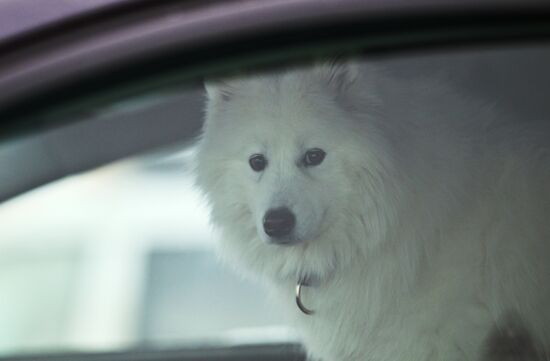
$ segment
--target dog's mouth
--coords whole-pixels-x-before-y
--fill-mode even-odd
[[[268,237],[267,239],[267,243],[271,245],[287,247],[292,246],[298,245],[305,242],[303,239],[290,235],[291,236],[281,237]]]
[[[305,237],[301,236],[296,232],[292,232],[284,236],[270,236],[265,234],[260,234],[260,235],[268,245],[272,246],[291,247],[303,246],[308,247],[306,246],[316,241],[322,234],[319,232],[313,235]]]

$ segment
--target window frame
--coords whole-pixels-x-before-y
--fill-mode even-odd
[[[336,53],[352,54],[358,51],[373,56],[445,49],[452,50],[464,47],[510,44],[534,44],[550,40],[550,3],[543,1],[488,1],[482,5],[476,0],[447,1],[429,0],[373,2],[349,1],[274,0],[267,6],[260,6],[261,1],[171,1],[158,0],[125,2],[55,23],[0,42],[0,120],[0,139],[5,141],[27,134],[38,134],[54,127],[79,121],[81,115],[115,102],[155,91],[178,88],[183,84],[198,84],[204,77],[222,74],[246,67],[260,67],[299,62]],[[17,356],[0,360],[245,360],[302,360],[304,355],[298,346],[285,344],[164,351],[133,351],[103,354],[77,354]],[[38,181],[43,183],[66,175],[68,171],[62,169],[51,177]],[[13,196],[28,189],[20,188]]]

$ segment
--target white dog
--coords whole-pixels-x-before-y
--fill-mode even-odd
[[[300,333],[311,358],[326,360],[392,360],[545,360],[550,349],[550,153],[544,122],[516,122],[495,110],[493,106],[462,96],[437,79],[403,81],[373,65],[351,62],[322,64],[272,73],[231,79],[207,84],[208,101],[205,127],[198,151],[197,183],[205,192],[212,208],[212,221],[222,230],[222,255],[248,274],[266,282],[285,308],[290,320]],[[302,310],[296,306],[294,291],[300,283]]]

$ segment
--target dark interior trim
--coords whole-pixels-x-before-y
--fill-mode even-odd
[[[349,0],[320,1],[304,0],[240,1],[182,1],[157,0],[129,2],[53,26],[49,31],[42,29],[43,35],[33,32],[0,46],[4,53],[0,65],[0,118],[2,122],[0,138],[76,120],[107,103],[153,90],[179,85],[184,82],[246,66],[273,65],[334,53],[361,50],[373,55],[484,44],[531,43],[550,40],[550,3],[543,1],[465,1],[437,0],[376,2]]]
[[[301,346],[296,344],[266,344],[264,345],[255,345],[224,347],[192,347],[180,349],[165,349],[157,350],[153,349],[135,350],[129,350],[120,352],[88,353],[78,353],[72,352],[67,353],[31,355],[4,358],[0,357],[0,361],[96,361],[260,361],[305,361],[305,355]]]

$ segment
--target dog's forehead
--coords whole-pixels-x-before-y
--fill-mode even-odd
[[[267,75],[246,80],[240,84],[238,92],[233,98],[229,100],[220,116],[228,120],[227,125],[232,128],[231,132],[237,132],[257,148],[265,148],[269,146],[272,150],[291,149],[295,152],[307,147],[320,147],[330,142],[341,129],[341,123],[344,115],[336,101],[326,89],[326,85],[314,75],[307,72],[291,72],[281,74]]]
[[[316,127],[325,122],[337,111],[338,104],[331,101],[332,99],[325,94],[322,86],[310,80],[310,84],[305,84],[302,80],[304,75],[300,74],[288,74],[290,75],[278,77],[262,79],[247,97],[241,100],[252,102],[248,105],[257,113],[254,116],[276,127],[286,126],[293,128],[297,125],[299,129],[303,129],[309,125]]]

